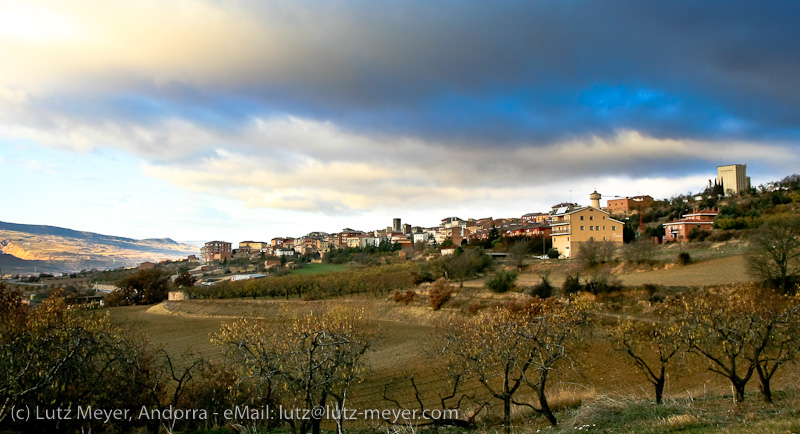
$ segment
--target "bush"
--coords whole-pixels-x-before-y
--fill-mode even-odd
[[[396,289],[393,294],[392,298],[395,302],[402,303],[407,305],[416,298],[416,292],[412,289],[407,289],[406,291],[402,291],[398,289]]]
[[[553,259],[557,259],[560,255],[559,251],[555,248],[550,248],[547,252],[547,254],[548,258]]]
[[[479,300],[472,300],[467,304],[466,308],[466,312],[472,315],[476,314],[484,307],[482,302]]]
[[[428,290],[430,303],[433,310],[438,310],[448,301],[449,301],[454,291],[453,287],[449,284],[447,279],[443,278],[440,278],[433,283]]]
[[[576,257],[576,259],[585,263],[587,267],[591,268],[601,264],[613,261],[616,250],[616,244],[610,241],[602,241],[591,240],[580,243]]]
[[[640,239],[640,240],[624,245],[622,253],[626,262],[633,264],[653,264],[656,251],[656,246],[651,240],[645,239]]]
[[[711,235],[711,231],[705,230],[695,227],[689,232],[688,237],[689,241],[703,241]]]
[[[515,282],[518,275],[516,272],[511,271],[499,270],[495,274],[491,279],[487,281],[486,286],[487,288],[496,293],[504,293],[509,291],[515,287]]]
[[[609,275],[605,273],[596,273],[587,279],[584,290],[593,294],[596,295],[604,294],[616,291],[620,291],[622,287],[619,281],[609,279]]]
[[[562,286],[563,294],[567,296],[580,292],[583,288],[580,282],[580,276],[577,274],[573,276],[568,274]]]
[[[691,263],[692,261],[690,254],[687,252],[682,252],[678,254],[677,261],[678,264],[684,266],[682,265],[687,265]]]
[[[554,289],[549,280],[547,275],[540,275],[541,280],[538,284],[531,288],[528,292],[529,295],[537,297],[544,299],[551,297]]]
[[[657,292],[661,289],[660,285],[648,283],[643,285],[642,289],[646,292],[648,296],[648,300],[652,302],[658,301],[659,297],[656,297]]]
[[[738,238],[741,234],[741,232],[730,230],[715,230],[708,236],[707,240],[713,242],[722,242],[729,241],[732,239]]]

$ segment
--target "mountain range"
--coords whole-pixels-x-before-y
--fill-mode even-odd
[[[72,272],[87,269],[110,269],[135,266],[143,262],[185,258],[189,255],[199,253],[199,248],[195,246],[176,242],[169,238],[149,239],[135,239],[106,235],[51,226],[21,224],[0,222],[0,267],[3,273]]]

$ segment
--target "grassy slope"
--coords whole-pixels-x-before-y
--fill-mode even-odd
[[[640,286],[647,283],[658,284],[666,286],[694,286],[717,285],[745,282],[751,280],[746,271],[745,258],[741,255],[708,260],[694,263],[681,267],[636,273],[624,274],[617,276],[624,286]]]

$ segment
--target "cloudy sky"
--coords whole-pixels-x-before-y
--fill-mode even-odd
[[[607,196],[648,194],[660,199],[702,189],[721,164],[746,163],[754,186],[800,170],[800,1],[644,2],[639,0],[427,1],[226,1],[1,0],[0,11],[0,221],[45,224],[139,238],[170,237],[180,240],[224,239],[230,241],[302,235],[313,230],[335,232],[347,226],[365,230],[388,226],[394,216],[414,225],[433,226],[443,217],[510,217],[547,208],[568,199],[586,204],[593,188]]]

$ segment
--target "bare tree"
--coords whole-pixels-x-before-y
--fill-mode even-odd
[[[580,242],[576,258],[584,263],[586,267],[591,268],[601,264],[613,261],[616,253],[616,244],[610,241],[606,241],[588,240],[590,241]]]
[[[259,382],[267,393],[272,393],[279,389],[286,390],[285,395],[279,397],[290,408],[304,408],[325,407],[329,399],[333,400],[338,410],[343,410],[350,385],[361,378],[367,368],[362,357],[370,347],[370,340],[363,321],[363,312],[339,308],[331,308],[322,313],[295,316],[277,326],[261,321],[251,321],[243,319],[231,324],[226,324],[214,338],[216,342],[223,345],[227,354],[241,361],[242,377],[251,381]],[[314,434],[319,434],[322,415],[312,414],[312,418],[286,418],[294,433],[306,434],[310,429]],[[336,422],[338,429],[342,430],[342,411],[337,411]]]
[[[759,322],[757,338],[764,343],[764,347],[757,360],[753,360],[756,364],[756,371],[759,382],[759,387],[763,400],[768,403],[772,403],[771,381],[776,372],[785,364],[796,361],[800,350],[800,298],[777,295],[770,290],[759,291],[758,297],[761,305],[758,318]]]
[[[510,433],[512,406],[525,406],[543,415],[554,425],[558,423],[547,401],[546,392],[548,378],[559,362],[566,357],[569,345],[578,332],[579,326],[585,319],[584,313],[588,304],[585,299],[576,299],[571,303],[553,299],[544,300],[530,299],[526,305],[515,309],[499,308],[491,309],[462,322],[451,326],[445,333],[445,345],[442,352],[448,357],[448,365],[452,376],[477,381],[492,397],[502,402],[505,432]],[[517,399],[524,387],[532,389],[538,400],[538,406]]]
[[[621,320],[609,330],[611,341],[615,348],[627,355],[636,368],[640,370],[654,387],[656,403],[662,404],[664,387],[666,382],[666,370],[669,362],[685,348],[681,335],[680,325],[670,320],[670,310],[661,305],[654,313],[655,319],[651,321],[647,320]]]
[[[766,285],[784,294],[795,294],[800,276],[800,217],[793,215],[780,215],[766,220],[758,229],[754,236],[750,240],[750,248],[747,256],[749,272],[757,279]]]
[[[746,385],[753,375],[760,372],[761,390],[765,400],[771,400],[770,380],[780,366],[794,359],[800,350],[800,338],[797,334],[798,330],[796,301],[790,301],[770,291],[748,286],[739,286],[731,288],[724,288],[702,293],[687,294],[683,303],[680,321],[684,338],[690,351],[703,357],[709,362],[709,370],[729,379],[734,389],[736,402],[744,402]]]
[[[653,263],[656,251],[656,246],[651,240],[644,238],[624,245],[622,249],[622,255],[626,261],[636,264],[648,264]]]

